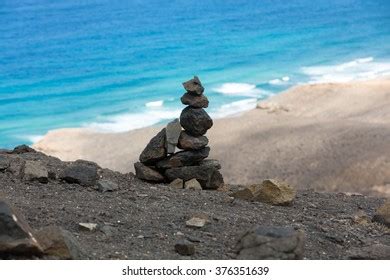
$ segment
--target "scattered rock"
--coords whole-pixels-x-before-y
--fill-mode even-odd
[[[175,119],[167,125],[166,130],[166,145],[167,153],[170,154],[174,153],[177,145],[180,134],[182,130],[179,119]]]
[[[195,108],[207,108],[209,103],[208,98],[204,95],[203,94],[199,95],[187,92],[181,97],[181,101],[184,105],[188,105]]]
[[[254,260],[277,259],[302,259],[304,250],[304,235],[302,231],[298,231],[288,227],[277,227],[259,226],[254,229],[247,231],[238,243],[238,259]]]
[[[86,254],[77,241],[70,232],[55,226],[50,226],[42,229],[36,233],[37,238],[42,245],[44,254],[52,256],[61,259],[74,259],[72,260],[88,259]]]
[[[209,146],[204,148],[200,150],[188,151],[182,151],[175,154],[170,157],[165,159],[161,161],[156,164],[156,167],[161,169],[165,169],[184,166],[188,166],[197,164],[203,160],[204,159],[208,157],[210,150]]]
[[[194,136],[200,136],[204,135],[207,131],[207,130],[211,128],[213,124],[213,122],[209,115],[208,115],[206,111],[200,108],[194,108],[187,106],[182,112],[180,116],[180,123],[182,127],[186,130],[186,132]]]
[[[41,163],[37,161],[26,161],[24,166],[23,175],[23,179],[26,181],[37,181],[41,183],[47,183],[48,181],[48,171],[45,166]]]
[[[0,171],[3,171],[7,169],[10,165],[10,160],[7,156],[3,155],[0,154]]]
[[[295,189],[291,187],[285,183],[273,179],[269,180],[265,180],[259,187],[255,185],[250,188],[254,190],[254,200],[275,205],[288,205],[294,200],[296,193]]]
[[[195,248],[194,244],[186,240],[181,240],[175,243],[175,251],[181,255],[188,256],[190,256],[195,254]]]
[[[196,137],[190,135],[184,131],[182,131],[178,140],[178,146],[180,149],[187,150],[198,150],[203,148],[207,145],[209,141],[207,137],[205,136]]]
[[[373,218],[373,221],[383,224],[388,227],[390,227],[390,201],[386,201],[382,206],[378,208]]]
[[[166,130],[164,127],[157,135],[153,137],[142,152],[139,158],[140,162],[147,165],[153,164],[158,161],[164,159],[167,155],[166,146],[165,141],[166,143]]]
[[[0,199],[0,255],[20,255],[27,256],[38,255],[42,254],[42,249],[34,235],[33,236],[32,230],[22,216],[5,201]]]
[[[183,83],[184,89],[189,92],[194,94],[201,95],[203,94],[204,90],[203,86],[202,86],[201,82],[197,76],[194,76],[194,78]]]
[[[21,154],[25,153],[36,152],[34,149],[26,145],[20,145],[16,147],[15,147],[12,152],[14,154]]]
[[[186,221],[186,225],[187,227],[196,228],[200,228],[204,227],[207,221],[207,220],[202,218],[196,217],[192,217],[190,220]]]
[[[96,230],[98,226],[96,223],[80,223],[78,224],[80,229],[85,231],[89,231],[91,232],[96,231]]]
[[[224,185],[224,180],[222,174],[217,170],[210,167],[207,167],[212,170],[213,170],[209,181],[201,187],[205,188],[203,189],[212,190],[216,190],[223,187]]]
[[[245,200],[251,200],[254,198],[254,194],[256,186],[251,186],[247,187],[241,188],[237,190],[232,192],[231,195],[232,197]]]
[[[110,192],[114,191],[118,189],[118,184],[113,182],[109,180],[103,179],[102,179],[97,182],[98,191],[103,192]]]
[[[363,225],[364,224],[369,224],[371,221],[370,217],[364,212],[365,211],[360,210],[352,216],[352,219],[354,223]]]
[[[375,260],[390,260],[390,246],[382,244],[375,244],[371,245],[362,247],[356,247],[351,249],[347,251],[348,258],[351,259]]]
[[[185,182],[181,179],[178,178],[174,180],[168,185],[170,186],[177,189],[183,189],[184,183]]]
[[[59,178],[69,183],[73,183],[78,184],[84,186],[91,186],[95,185],[98,178],[97,169],[98,171],[97,164],[87,161],[81,160],[77,160],[71,164],[60,173]]]
[[[136,173],[136,177],[143,180],[154,182],[162,182],[164,181],[164,177],[157,171],[139,162],[138,162],[134,164],[134,165]]]
[[[23,171],[25,163],[25,160],[24,160],[18,156],[10,158],[10,164],[7,170],[8,171],[14,175],[16,177],[21,179],[23,176]]]
[[[194,190],[202,190],[202,188],[199,182],[195,179],[191,179],[191,180],[185,182],[184,187],[185,189]]]

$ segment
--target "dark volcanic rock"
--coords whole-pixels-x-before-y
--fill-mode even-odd
[[[386,201],[382,206],[378,208],[373,218],[373,221],[386,225],[388,227],[390,227],[390,201]]]
[[[148,165],[153,164],[158,161],[166,157],[167,153],[166,148],[166,129],[164,128],[154,137],[153,137],[142,152],[139,158],[140,162],[145,164]]]
[[[97,182],[98,191],[99,190],[101,192],[110,192],[114,191],[118,189],[118,184],[112,181],[106,179],[102,179]]]
[[[382,244],[371,244],[373,245],[365,246],[361,246],[349,249],[347,252],[348,258],[351,259],[373,260],[390,260],[390,246]]]
[[[220,168],[221,170],[221,165],[218,160],[212,159],[206,159],[199,164],[202,166],[212,167],[219,170]]]
[[[188,181],[192,179],[197,179],[201,185],[203,189],[216,189],[221,186],[221,178],[222,176],[217,169],[207,166],[185,166],[181,167],[173,168],[165,170],[165,175],[170,182],[177,178],[181,179],[185,181]],[[222,181],[223,183],[223,178]]]
[[[177,145],[180,134],[182,130],[179,119],[175,119],[166,126],[166,143],[167,153],[170,154],[174,153]]]
[[[186,240],[179,240],[175,245],[175,251],[181,255],[189,256],[195,254],[195,248],[194,244]]]
[[[302,231],[297,231],[292,228],[286,227],[276,227],[258,226],[258,227],[249,231],[243,236],[239,242],[238,247],[239,252],[237,258],[240,259],[254,260],[277,259],[303,259],[304,243],[304,235]]]
[[[201,149],[206,146],[207,146],[208,142],[209,142],[207,137],[206,136],[202,136],[196,137],[190,135],[184,131],[182,131],[178,140],[178,146],[180,149],[189,150],[197,150]]]
[[[8,254],[13,255],[17,255],[21,254],[25,256],[38,255],[42,253],[41,248],[32,233],[32,231],[23,217],[16,212],[6,201],[0,200],[0,256]]]
[[[74,259],[72,260],[88,259],[86,254],[77,241],[70,232],[67,231],[55,226],[48,226],[35,233],[37,239],[41,245],[43,249],[44,254],[61,259]]]
[[[27,181],[37,181],[41,183],[47,183],[48,181],[48,171],[46,167],[41,163],[37,161],[26,161],[24,166],[23,173],[23,179]]]
[[[15,147],[12,152],[14,154],[20,154],[32,152],[37,152],[34,149],[26,145],[21,145],[16,147]]]
[[[204,95],[199,95],[188,92],[187,92],[181,97],[181,101],[184,105],[188,105],[195,108],[207,108],[209,104],[208,98]]]
[[[170,157],[159,162],[156,165],[157,168],[166,169],[176,167],[195,165],[204,159],[208,157],[210,150],[209,146],[199,150],[189,151],[185,151],[179,152],[175,154]]]
[[[10,165],[10,159],[5,155],[0,155],[0,171],[6,170]]]
[[[82,160],[77,160],[65,169],[60,173],[59,178],[69,183],[74,183],[79,184],[85,186],[91,186],[95,185],[98,178],[97,169],[98,171],[98,166],[94,163]]]
[[[208,115],[206,111],[200,108],[194,108],[187,106],[182,112],[180,117],[180,121],[181,125],[186,131],[188,133],[194,136],[199,136],[204,135],[207,131],[207,130],[211,128],[213,124],[213,122],[209,115]]]
[[[164,181],[164,177],[157,171],[139,162],[138,162],[134,164],[134,165],[136,173],[136,177],[143,180],[154,182],[162,182]]]
[[[201,82],[197,76],[194,76],[194,78],[183,83],[183,85],[186,91],[199,95],[203,94],[204,90],[203,86],[202,86]]]

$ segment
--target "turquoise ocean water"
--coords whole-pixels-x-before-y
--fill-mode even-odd
[[[67,127],[87,127],[104,132],[125,131],[164,122],[179,116],[182,106],[179,100],[183,92],[181,83],[196,74],[204,83],[211,105],[208,110],[214,118],[222,117],[253,108],[257,100],[279,92],[295,84],[353,80],[372,78],[390,74],[390,1],[338,0],[267,1],[253,0],[168,0],[87,0],[83,1],[69,0],[58,1],[40,0],[0,0],[0,147],[10,147],[23,143],[30,144],[52,129]]]

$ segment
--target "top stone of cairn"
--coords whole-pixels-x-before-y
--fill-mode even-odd
[[[204,87],[202,86],[201,82],[197,76],[194,76],[194,78],[183,83],[184,89],[188,92],[193,94],[202,95],[204,91]]]

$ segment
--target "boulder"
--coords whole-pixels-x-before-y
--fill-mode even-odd
[[[181,255],[188,256],[194,255],[195,253],[195,248],[194,244],[186,240],[179,240],[175,245],[175,251]]]
[[[62,171],[59,176],[60,179],[65,181],[68,183],[73,183],[78,184],[84,186],[91,186],[95,185],[98,178],[98,167],[95,163],[87,161],[81,160],[77,160],[71,164]]]
[[[294,200],[296,193],[295,189],[291,187],[287,184],[283,182],[273,179],[263,181],[261,185],[254,185],[250,187],[254,192],[254,200],[274,205],[288,205]]]
[[[166,146],[165,141],[166,143],[166,130],[164,127],[157,135],[153,137],[142,152],[139,158],[140,162],[147,165],[151,165],[160,160],[164,159],[167,155]]]
[[[194,76],[194,78],[183,83],[183,86],[185,90],[191,93],[199,95],[202,95],[204,91],[204,87],[202,86],[201,82],[197,76]]]
[[[176,146],[177,146],[179,137],[182,130],[179,119],[175,119],[166,126],[166,146],[167,152],[168,154],[172,154],[175,152]]]
[[[243,237],[239,240],[238,247],[238,259],[249,260],[256,260],[277,259],[281,260],[302,259],[304,250],[304,232],[287,227],[259,226],[246,232]]]
[[[19,156],[15,156],[10,158],[10,162],[9,166],[7,170],[8,171],[14,175],[14,177],[21,178],[23,177],[23,171],[25,163],[25,160],[19,157]]]
[[[388,227],[390,227],[390,201],[386,201],[382,206],[377,209],[375,214],[373,218],[373,221],[380,223]]]
[[[200,183],[195,179],[190,179],[192,180],[187,181],[184,183],[184,187],[185,189],[194,190],[202,190],[202,187]]]
[[[118,189],[118,184],[109,180],[105,179],[102,179],[97,182],[98,191],[103,192],[110,192],[114,191]]]
[[[0,199],[0,255],[20,255],[27,256],[38,255],[42,254],[42,249],[34,235],[32,230],[22,216],[5,201]]]
[[[347,251],[347,255],[349,259],[373,260],[390,260],[390,246],[382,244],[370,244],[372,245],[364,246],[354,247],[350,249]]]
[[[134,165],[136,173],[136,177],[140,179],[152,182],[162,182],[164,181],[164,177],[157,171],[139,162],[138,162],[134,164]]]
[[[171,187],[178,189],[183,189],[184,183],[185,182],[181,179],[178,178],[174,180],[168,185]]]
[[[204,148],[200,150],[188,151],[182,151],[175,154],[170,157],[158,162],[156,165],[156,167],[161,169],[165,169],[184,166],[188,166],[197,164],[204,159],[208,157],[210,150],[209,146]]]
[[[203,148],[207,145],[209,141],[207,137],[205,136],[200,136],[198,137],[192,136],[184,131],[182,131],[178,140],[178,146],[180,149],[187,150],[198,150]]]
[[[188,105],[195,108],[207,108],[209,104],[208,98],[204,95],[203,94],[199,95],[188,92],[187,92],[181,97],[181,101],[184,105]]]
[[[46,167],[41,162],[35,161],[26,161],[24,166],[23,173],[23,179],[26,181],[37,181],[41,183],[48,183],[48,171]]]
[[[87,255],[76,240],[71,233],[59,227],[55,226],[50,226],[42,229],[36,232],[36,236],[40,244],[42,244],[44,254],[60,259],[72,259],[74,260],[87,259]]]
[[[11,162],[9,158],[7,157],[9,156],[3,155],[0,154],[0,171],[4,171],[5,170],[9,167]]]
[[[21,154],[25,153],[36,152],[34,149],[26,145],[20,145],[16,147],[15,147],[12,152],[14,154]]]
[[[187,106],[182,112],[180,116],[180,123],[182,127],[186,130],[186,132],[193,136],[200,136],[204,135],[207,131],[207,130],[211,128],[213,124],[212,120],[205,110],[200,108],[194,108]]]

